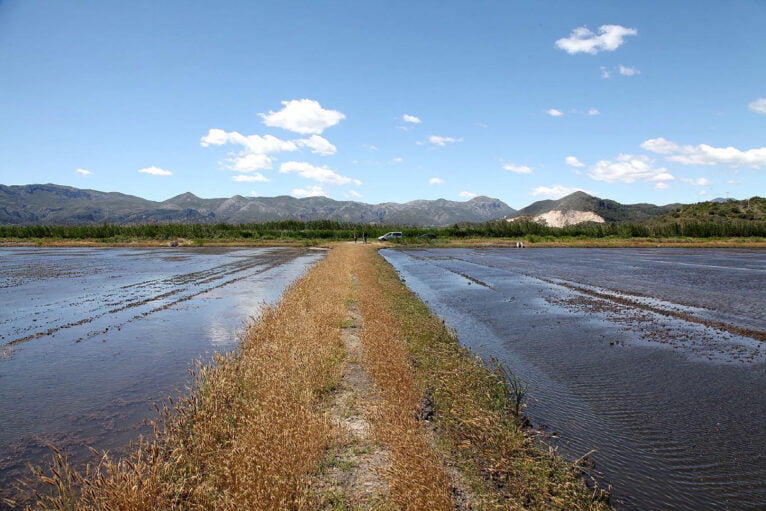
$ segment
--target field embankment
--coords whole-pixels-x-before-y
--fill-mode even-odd
[[[111,460],[105,456],[97,466],[80,475],[69,470],[61,459],[41,480],[54,491],[29,507],[64,509],[468,509],[606,509],[601,491],[588,489],[580,479],[580,471],[539,444],[518,415],[514,391],[501,370],[490,370],[474,358],[402,283],[394,271],[370,246],[341,244],[287,291],[282,300],[248,331],[238,352],[197,370],[195,384],[189,395],[161,413],[156,439],[139,444],[130,460]]]

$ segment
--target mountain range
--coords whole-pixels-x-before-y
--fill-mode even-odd
[[[116,192],[106,192],[49,184],[34,184],[17,186],[0,186],[0,224],[55,224],[68,225],[109,223],[132,224],[171,222],[196,223],[218,222],[241,223],[288,220],[334,220],[344,222],[410,225],[428,227],[445,226],[460,222],[482,222],[513,216],[516,211],[500,200],[482,196],[463,202],[456,202],[443,199],[413,201],[401,204],[397,203],[368,204],[354,201],[338,201],[324,197],[295,198],[290,196],[264,197],[245,197],[238,195],[228,198],[202,199],[189,192],[161,202],[157,202]]]
[[[437,227],[466,222],[530,219],[556,226],[587,221],[604,222],[643,221],[671,215],[685,205],[622,204],[612,200],[595,197],[583,192],[576,192],[557,200],[540,200],[517,211],[498,199],[481,196],[462,202],[444,200],[417,200],[405,203],[370,204],[354,201],[338,201],[325,197],[296,198],[289,196],[265,197],[245,197],[238,195],[228,198],[203,199],[191,193],[185,193],[161,202],[115,192],[107,192],[50,184],[34,184],[15,186],[0,185],[0,224],[29,225],[34,224],[83,225],[104,223],[131,224],[179,222],[186,223],[208,223],[212,222],[243,223],[286,220],[332,220],[344,222]]]

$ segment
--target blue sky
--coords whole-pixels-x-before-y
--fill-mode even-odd
[[[204,197],[324,194],[333,198],[380,202],[440,198],[465,200],[475,194],[496,197],[517,208],[579,189],[626,203],[694,202],[720,196],[742,198],[766,192],[766,1],[669,1],[386,2],[100,1],[0,0],[0,184],[53,183],[132,194],[159,201],[187,191]]]

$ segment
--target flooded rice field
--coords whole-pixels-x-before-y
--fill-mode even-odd
[[[188,369],[196,358],[209,359],[212,353],[232,350],[247,319],[258,316],[264,305],[275,302],[289,284],[324,255],[324,251],[293,248],[201,249],[0,248],[0,443],[0,489],[7,488],[15,478],[26,471],[26,463],[42,463],[48,456],[47,444],[52,443],[79,460],[86,459],[87,446],[118,451],[139,435],[152,433],[147,421],[156,415],[152,405],[190,383]]]
[[[766,252],[729,249],[553,249],[432,249],[386,250],[382,252],[414,291],[457,332],[462,342],[484,357],[496,356],[529,384],[527,414],[553,445],[570,459],[577,459],[595,448],[591,472],[602,485],[613,485],[613,505],[619,509],[766,509],[766,275]]]

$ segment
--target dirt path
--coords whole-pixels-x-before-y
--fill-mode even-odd
[[[362,317],[356,302],[350,300],[347,316],[343,324],[341,338],[346,354],[341,380],[329,406],[328,413],[338,433],[335,445],[330,451],[319,481],[319,492],[325,506],[335,509],[386,509],[388,489],[384,474],[389,465],[387,453],[373,437],[370,417],[380,398],[371,377],[361,364],[362,352],[360,333],[362,326]]]

